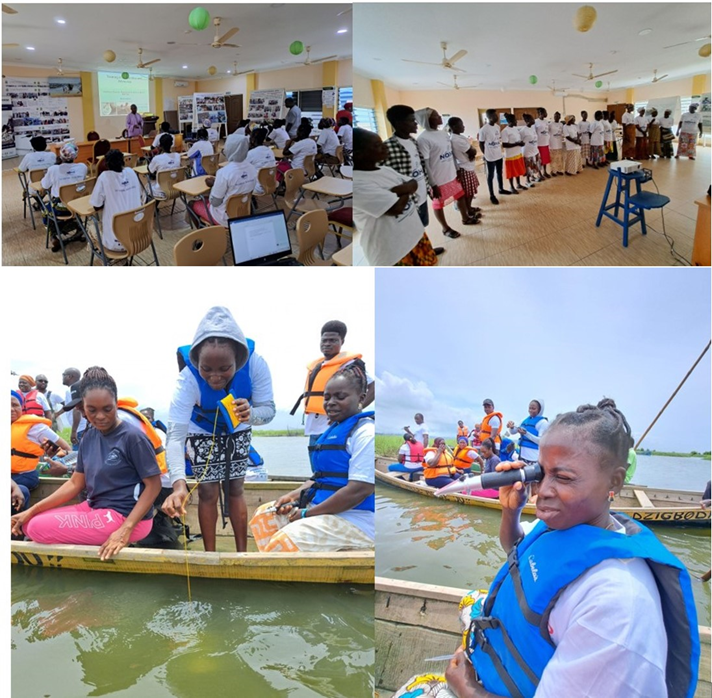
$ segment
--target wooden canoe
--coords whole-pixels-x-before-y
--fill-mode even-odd
[[[701,509],[699,503],[701,496],[695,492],[658,489],[629,484],[623,488],[612,504],[612,509],[627,515],[648,525],[653,524],[690,526],[691,525],[710,526],[712,509]],[[404,473],[388,472],[388,467],[394,460],[380,457],[375,460],[376,466],[375,475],[377,481],[423,496],[429,497],[435,500],[441,499],[465,505],[501,510],[500,500],[457,493],[446,495],[439,499],[434,496],[435,488],[429,487],[422,481],[411,483],[404,479]],[[536,508],[534,504],[527,503],[523,510],[524,514],[536,516]]]
[[[248,553],[220,552],[221,548],[234,548],[232,542],[233,534],[229,521],[225,529],[218,521],[218,552],[204,552],[200,540],[189,545],[189,551],[128,547],[110,560],[103,562],[99,560],[96,546],[44,545],[29,541],[11,541],[11,560],[13,564],[73,570],[175,575],[186,576],[186,562],[191,577],[289,582],[372,584],[374,577],[374,551],[353,551],[326,553]],[[245,482],[245,493],[250,518],[257,507],[294,489],[297,485],[292,481],[270,481],[266,482]],[[41,478],[39,488],[32,492],[32,502],[44,498],[66,481],[62,478]],[[187,522],[193,534],[199,531],[197,515],[197,490],[188,508]],[[248,544],[255,545],[250,538]]]
[[[458,615],[458,605],[461,599],[469,590],[375,577],[375,616],[376,656],[375,676],[376,696],[383,698],[390,696],[412,676],[419,673],[443,673],[447,665],[446,661],[424,663],[423,659],[452,653],[462,640]],[[711,660],[710,627],[700,626],[701,654],[698,683],[694,698],[708,698],[712,693],[712,686],[710,682]]]

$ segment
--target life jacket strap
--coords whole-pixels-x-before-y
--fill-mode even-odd
[[[347,479],[347,474],[342,471],[338,472],[322,471],[317,471],[312,474],[312,479],[316,480],[331,477],[343,479]]]
[[[519,567],[519,562],[516,544],[510,551],[507,557],[508,570],[513,582],[513,586],[518,603],[521,611],[527,621],[536,627],[540,627],[542,619],[541,614],[536,613],[529,607],[523,587]]]
[[[334,444],[315,444],[308,447],[309,452],[322,451],[339,451],[347,449],[345,443],[340,445]]]
[[[510,698],[525,698],[504,666],[501,660],[485,635],[483,629],[473,627],[474,621],[470,628],[470,642],[474,641],[481,650],[488,656],[500,678],[507,688]]]
[[[39,460],[39,456],[37,454],[33,454],[20,451],[14,448],[11,448],[11,456],[15,456]]]

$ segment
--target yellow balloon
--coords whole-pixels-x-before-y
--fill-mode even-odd
[[[217,71],[217,69],[215,66],[211,66],[208,68],[208,72],[210,76],[215,75]]]
[[[711,43],[710,45],[709,43],[704,45],[699,49],[698,54],[699,56],[704,57],[709,57],[711,53]]]
[[[103,54],[103,57],[106,62],[111,63],[116,59],[116,55],[114,51],[110,50],[106,50]]]
[[[580,32],[586,32],[590,30],[595,23],[597,17],[597,13],[594,7],[585,4],[578,9],[574,17],[573,23],[576,30]]]

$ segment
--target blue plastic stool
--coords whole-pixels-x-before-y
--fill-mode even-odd
[[[652,173],[648,170],[641,170],[631,173],[624,173],[619,170],[609,170],[609,176],[601,205],[596,222],[596,227],[600,227],[601,219],[606,216],[623,228],[623,246],[628,247],[628,231],[631,226],[640,222],[642,235],[647,234],[644,212],[646,209],[661,208],[668,204],[670,200],[667,196],[641,190],[641,183],[652,180]],[[607,204],[608,198],[615,179],[616,195],[613,203]],[[635,183],[636,191],[632,196],[630,190],[631,183]],[[619,217],[619,212],[622,208],[622,218]],[[610,209],[615,209],[614,213],[610,213]]]

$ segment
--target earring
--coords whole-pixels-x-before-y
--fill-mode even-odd
[[[361,411],[363,410],[363,405],[360,401],[358,404],[358,408],[360,412]]]
[[[610,490],[608,494],[608,500],[609,502],[613,502],[615,497],[615,492],[612,490]]]

